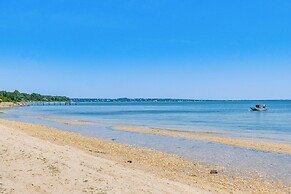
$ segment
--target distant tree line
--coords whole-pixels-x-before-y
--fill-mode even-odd
[[[58,102],[62,101],[62,102],[66,101],[70,101],[70,98],[63,96],[57,96],[43,95],[35,93],[29,94],[25,93],[21,93],[17,90],[13,91],[15,92],[0,91],[0,102],[30,102],[34,101],[51,102]]]
[[[186,99],[180,99],[162,98],[118,98],[114,99],[100,98],[71,98],[71,101],[74,102],[193,102],[202,101],[206,101],[208,100],[204,100]]]

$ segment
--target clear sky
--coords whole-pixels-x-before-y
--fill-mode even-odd
[[[140,0],[12,0],[0,0],[0,90],[12,90],[17,89],[23,92],[36,92],[45,94],[62,95],[73,97],[106,97],[110,98],[125,97],[187,98],[204,99],[291,99],[291,0]]]

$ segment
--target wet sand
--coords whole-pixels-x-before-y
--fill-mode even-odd
[[[267,142],[258,140],[253,140],[234,138],[222,137],[218,136],[217,137],[218,133],[211,132],[207,132],[183,131],[176,130],[157,128],[143,129],[143,128],[124,126],[118,125],[114,125],[113,129],[118,130],[147,134],[148,134],[177,137],[190,139],[201,140],[216,143],[233,146],[257,150],[272,152],[276,152],[280,153],[291,154],[291,144],[287,144],[271,142]]]
[[[122,191],[126,193],[202,193],[210,192],[215,193],[286,193],[291,192],[291,188],[281,183],[261,179],[253,175],[246,177],[230,176],[226,169],[216,166],[208,166],[201,163],[194,163],[176,156],[148,149],[144,149],[79,135],[79,134],[62,131],[42,125],[33,124],[11,121],[0,119],[1,142],[1,156],[5,162],[0,164],[1,171],[0,184],[0,191],[19,191],[51,193],[58,191],[66,193],[95,192],[113,193]],[[208,173],[213,169],[218,170],[218,174],[212,174]],[[15,181],[20,184],[15,185]]]
[[[73,125],[82,125],[93,124],[92,122],[81,120],[70,120],[55,118],[50,118],[38,116],[27,116],[27,118],[37,118],[49,121],[59,122],[61,123]]]
[[[87,121],[77,121],[62,119],[55,118],[39,117],[32,117],[34,118],[38,118],[51,121],[59,122],[67,124],[75,125],[90,124],[96,124],[104,126],[111,126],[113,130],[117,130],[137,133],[157,135],[176,137],[183,138],[198,140],[206,141],[216,143],[238,147],[251,149],[271,152],[275,152],[287,154],[291,154],[291,144],[283,143],[268,142],[264,141],[257,140],[253,140],[238,138],[221,137],[219,133],[215,132],[207,131],[198,131],[178,130],[159,128],[143,128],[135,126],[127,126],[115,124],[98,123],[94,123]]]

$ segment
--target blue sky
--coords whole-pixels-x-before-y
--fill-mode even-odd
[[[24,92],[37,92],[47,94],[59,94],[74,97],[106,97],[110,98],[123,97],[189,98],[202,99],[291,99],[291,0],[248,0],[240,1],[220,0],[176,0],[109,0],[105,1],[91,0],[51,0],[47,1],[33,0],[18,0],[10,1],[0,0],[0,89],[9,90],[17,89]]]

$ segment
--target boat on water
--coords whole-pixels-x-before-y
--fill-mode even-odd
[[[267,111],[267,107],[264,103],[262,106],[259,104],[258,103],[255,107],[251,107],[249,108],[253,111]]]

